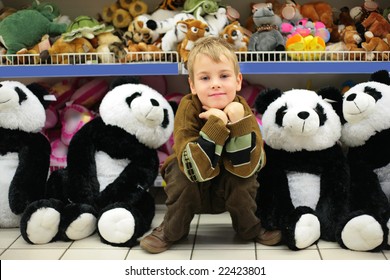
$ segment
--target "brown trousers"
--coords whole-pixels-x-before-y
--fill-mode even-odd
[[[248,178],[241,178],[230,173],[222,168],[220,174],[212,180],[200,183],[192,183],[179,168],[177,160],[174,160],[166,166],[164,178],[167,184],[165,190],[167,197],[166,203],[167,207],[167,211],[164,218],[164,235],[170,241],[176,241],[188,235],[191,222],[195,214],[217,214],[228,211],[231,217],[233,228],[242,239],[248,240],[253,239],[258,235],[261,226],[259,218],[254,215],[257,207],[255,200],[257,190],[259,186],[255,175]]]

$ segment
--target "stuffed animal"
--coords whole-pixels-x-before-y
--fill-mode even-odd
[[[364,51],[361,47],[361,43],[363,42],[363,38],[361,37],[359,33],[354,26],[346,26],[341,33],[341,38],[342,42],[346,44],[346,49],[350,51]]]
[[[380,14],[375,12],[371,12],[369,16],[360,23],[358,24],[357,22],[356,27],[357,29],[360,34],[364,33],[368,31],[371,31],[375,37],[384,38],[390,33],[390,22],[389,22]]]
[[[338,26],[334,23],[333,14],[333,8],[328,2],[324,1],[315,1],[309,2],[304,4],[300,6],[300,12],[302,17],[311,19],[314,23],[318,21],[321,22],[325,25],[328,30],[330,34],[330,42],[336,42],[340,41]]]
[[[73,22],[68,26],[66,32],[62,34],[63,40],[66,42],[70,42],[76,38],[80,38],[93,39],[96,35],[107,32],[112,32],[115,28],[112,26],[107,26],[103,23],[99,23],[95,18],[88,16],[82,15],[75,18]]]
[[[383,39],[379,37],[375,37],[373,33],[371,31],[367,31],[364,35],[365,35],[365,41],[361,45],[364,50],[368,52],[369,52],[366,56],[367,61],[368,60],[383,60],[387,61],[389,57],[388,53],[390,50],[390,33],[388,33],[385,39]],[[375,52],[373,53],[370,52]]]
[[[79,56],[73,54],[78,53],[84,54],[87,53],[95,53],[96,50],[88,39],[82,37],[80,38],[76,38],[70,42],[66,42],[63,36],[59,37],[54,43],[48,50],[41,53],[40,55],[43,60],[50,60],[54,64],[62,64],[85,63],[85,58],[90,60],[91,56],[86,56],[83,55],[79,57]]]
[[[344,93],[341,109],[344,122],[342,129],[341,140],[348,148],[348,159],[350,167],[351,181],[351,212],[341,234],[341,243],[344,248],[360,251],[373,251],[390,248],[390,238],[389,234],[390,222],[390,190],[389,186],[390,170],[390,148],[389,144],[390,134],[390,113],[388,109],[390,105],[390,79],[388,70],[382,70],[372,74],[370,81],[357,84]]]
[[[135,79],[122,78],[114,81],[110,90],[103,99],[100,106],[100,115],[83,126],[72,139],[68,151],[66,168],[53,172],[48,181],[48,199],[40,200],[30,204],[21,221],[21,230],[23,238],[29,243],[38,244],[48,243],[54,240],[75,240],[85,238],[97,230],[102,242],[116,246],[134,246],[139,238],[149,229],[155,212],[154,200],[148,190],[153,184],[158,174],[159,162],[156,149],[168,140],[173,130],[173,111],[170,105],[160,93],[145,85],[136,83]]]
[[[263,132],[267,157],[267,165],[258,173],[258,179],[260,186],[257,197],[258,207],[258,214],[262,222],[263,227],[269,230],[278,229],[282,230],[283,242],[292,250],[299,250],[309,247],[320,239],[331,241],[336,241],[336,231],[340,218],[345,215],[348,197],[349,177],[347,161],[341,146],[338,142],[341,134],[341,124],[339,116],[333,108],[324,98],[331,99],[335,96],[341,96],[338,90],[329,87],[321,90],[317,93],[311,90],[295,89],[284,92],[278,89],[268,89],[259,94],[256,100],[255,107],[258,113],[262,114]]]
[[[279,25],[281,24],[281,20],[279,16],[275,15],[272,9],[272,4],[268,3],[266,4],[262,3],[256,5],[253,10],[253,21],[257,27],[257,31],[252,34],[248,46],[248,51],[285,51],[285,42],[283,37],[279,29]]]
[[[183,8],[183,12],[193,14],[196,19],[198,20],[202,20],[202,17],[206,15],[212,15],[217,13],[219,6],[219,4],[220,0],[185,0]]]
[[[195,41],[201,37],[205,37],[209,35],[209,30],[208,25],[203,22],[199,20],[193,19],[189,19],[177,22],[178,27],[182,32],[186,34],[185,38],[177,45],[177,50],[183,63],[186,63],[188,58],[189,53],[192,48]]]
[[[147,44],[152,44],[159,40],[161,36],[161,34],[160,34],[154,30],[148,27],[147,22],[151,19],[150,15],[144,14],[133,19],[124,35],[125,38],[133,43],[138,43],[143,42]]]
[[[32,8],[20,10],[8,16],[0,22],[0,40],[7,50],[7,54],[14,54],[18,51],[24,48],[30,48],[37,44],[45,34],[53,35],[54,36],[59,35],[66,31],[67,25],[65,24],[58,24],[52,21],[60,15],[58,7],[53,4],[42,3],[41,4],[37,1],[33,3]]]
[[[48,104],[44,100],[44,96],[48,94],[45,88],[35,83],[27,86],[17,81],[2,81],[0,84],[0,171],[1,175],[0,186],[0,228],[7,227],[19,227],[21,216],[29,204],[39,199],[43,198],[45,189],[46,180],[49,172],[50,144],[46,137],[40,132],[45,124],[45,108]]]
[[[238,21],[235,21],[224,28],[220,34],[220,36],[224,39],[230,44],[231,44],[236,51],[239,51],[246,52],[248,47],[250,36],[246,35],[250,33],[250,31],[243,28]]]

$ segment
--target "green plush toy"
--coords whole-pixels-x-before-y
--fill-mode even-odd
[[[196,19],[201,20],[201,16],[208,14],[213,14],[217,13],[220,3],[221,0],[186,0],[184,4],[183,11],[185,13],[189,13],[193,14]]]
[[[62,33],[66,31],[67,25],[65,24],[59,24],[52,21],[60,15],[59,10],[55,5],[44,3],[40,4],[37,0],[33,3],[31,8],[21,10],[7,17],[0,22],[0,41],[7,50],[7,54],[14,54],[18,51],[24,48],[29,48],[39,43],[42,37],[46,34],[53,36],[61,35]]]

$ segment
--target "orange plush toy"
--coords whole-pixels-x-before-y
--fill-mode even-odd
[[[361,26],[365,29],[363,30],[357,30],[360,32],[365,31],[363,32],[371,31],[375,37],[379,37],[384,39],[390,32],[390,24],[381,14],[374,12],[372,12],[368,17],[361,22]]]
[[[209,35],[209,29],[208,25],[203,22],[199,20],[193,19],[185,19],[187,20],[177,22],[178,29],[186,34],[186,36],[183,41],[179,43],[177,49],[181,59],[186,64],[188,57],[189,53],[193,46],[193,43],[198,39]]]

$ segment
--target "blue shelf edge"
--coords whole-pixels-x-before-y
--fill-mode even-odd
[[[178,75],[179,73],[178,63],[157,63],[149,62],[147,63],[138,63],[116,64],[88,64],[66,65],[37,65],[27,66],[23,65],[17,66],[0,66],[0,78],[21,78],[44,77],[74,77],[97,76],[107,76],[142,75]]]
[[[355,61],[351,62],[335,62],[295,61],[290,61],[288,62],[244,62],[240,63],[241,72],[244,74],[369,74],[379,70],[388,70],[390,73],[390,62],[386,61],[381,61],[359,62]]]
[[[16,66],[0,66],[0,78],[25,78],[44,77],[48,78],[53,77],[75,77],[98,76],[151,75],[176,75],[187,74],[180,70],[182,68],[180,63],[159,63],[147,62],[145,63],[107,64],[89,64],[67,65],[34,65],[28,66],[24,65]],[[369,74],[379,70],[388,70],[390,73],[390,62],[379,62],[375,61],[369,62],[360,62],[356,61],[350,62],[341,62],[290,61],[286,62],[240,62],[241,72],[244,74]]]

